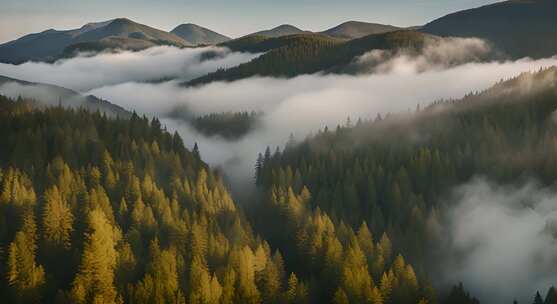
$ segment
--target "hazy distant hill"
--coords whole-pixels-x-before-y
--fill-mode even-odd
[[[40,33],[31,34],[10,42],[0,45],[0,62],[13,63],[20,63],[31,60],[42,61],[54,60],[63,53],[65,49],[69,47],[74,50],[83,50],[80,46],[71,47],[72,45],[85,43],[91,49],[99,49],[103,46],[109,46],[113,48],[131,49],[144,48],[156,45],[166,45],[187,46],[192,45],[176,35],[144,25],[140,24],[124,18],[97,23],[91,23],[84,26],[79,29],[59,31],[51,29]],[[90,46],[97,44],[95,47]]]
[[[64,49],[62,56],[65,57],[71,57],[75,56],[78,52],[94,52],[92,53],[100,52],[108,50],[124,50],[137,51],[147,49],[147,48],[160,45],[160,44],[147,40],[127,37],[108,37],[96,41],[84,42],[76,43],[69,46]]]
[[[443,17],[429,23],[421,29],[426,32],[442,36],[456,36],[463,37],[474,36],[489,40],[497,47],[513,57],[543,57],[557,54],[557,0],[512,0],[454,13]]]
[[[230,38],[206,28],[193,24],[189,23],[187,24],[182,24],[173,29],[171,32],[172,33],[180,37],[190,43],[194,45],[209,45],[218,44],[230,40]]]
[[[0,94],[15,97],[20,96],[25,98],[34,99],[43,104],[52,106],[59,105],[66,107],[77,108],[82,107],[91,111],[99,111],[111,116],[129,117],[131,113],[121,107],[104,100],[98,98],[92,95],[85,96],[75,91],[65,88],[53,85],[39,83],[35,83],[7,77],[0,75]]]
[[[251,34],[248,36],[263,36],[273,38],[284,36],[298,34],[306,32],[294,26],[288,24],[284,24],[268,30],[259,31]]]
[[[379,24],[354,21],[349,21],[322,32],[321,33],[332,37],[344,39],[351,39],[360,38],[368,35],[375,34],[379,34],[398,30],[402,29],[394,26]]]
[[[217,71],[189,82],[189,86],[216,81],[230,81],[258,75],[262,76],[291,77],[303,74],[309,74],[324,71],[340,71],[358,57],[371,50],[393,50],[405,49],[419,51],[428,43],[436,41],[443,38],[420,32],[404,30],[367,36],[360,38],[346,41],[319,34],[300,34],[268,39],[258,38],[233,41],[224,44],[235,50],[244,51],[256,51],[267,52],[251,61],[229,69]]]
[[[265,52],[275,49],[287,46],[292,46],[300,43],[304,44],[313,41],[317,42],[320,41],[341,42],[345,41],[317,33],[303,32],[302,33],[276,37],[269,37],[261,35],[250,35],[235,39],[219,44],[232,50],[232,51],[256,53]]]

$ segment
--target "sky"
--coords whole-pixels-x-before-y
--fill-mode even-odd
[[[81,27],[84,23],[108,20],[119,17],[126,17],[138,22],[168,31],[182,23],[195,23],[232,37],[238,37],[259,30],[287,23],[292,24],[306,30],[320,31],[349,20],[383,23],[402,26],[420,25],[449,13],[460,10],[497,2],[498,0],[348,0],[343,1],[335,0],[203,0],[76,0],[0,0],[0,44],[20,37],[26,34],[51,29],[68,29]]]

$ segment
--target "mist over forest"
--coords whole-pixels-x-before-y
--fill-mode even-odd
[[[557,299],[557,49],[552,42],[557,28],[557,6],[551,0],[505,1],[443,16],[422,26],[407,27],[350,21],[322,31],[308,31],[288,24],[232,38],[190,22],[168,32],[124,18],[90,23],[74,30],[46,30],[0,45],[0,238],[0,294],[10,303],[226,303],[515,304],[555,304]]]

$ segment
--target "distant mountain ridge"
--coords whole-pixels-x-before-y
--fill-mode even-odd
[[[77,29],[59,31],[51,29],[38,33],[30,34],[8,43],[0,44],[0,62],[18,64],[27,61],[53,61],[62,57],[70,57],[80,52],[96,52],[119,49],[136,51],[159,45],[171,45],[181,47],[189,47],[205,45],[216,45],[227,46],[234,50],[253,52],[266,52],[277,47],[282,47],[280,40],[268,40],[295,35],[320,35],[341,41],[348,41],[365,37],[371,35],[388,33],[401,30],[416,30],[438,36],[476,37],[489,41],[497,50],[511,58],[531,57],[538,58],[557,55],[557,0],[510,0],[453,13],[430,22],[423,26],[408,28],[403,28],[390,25],[357,21],[348,21],[320,32],[310,32],[289,24],[283,24],[273,28],[256,32],[234,39],[198,25],[189,23],[179,25],[170,32],[164,31],[123,18],[94,23],[89,23]]]
[[[0,94],[5,95],[9,95],[9,85],[12,84],[19,86],[13,89],[17,90],[17,96],[11,96],[15,98],[18,96],[35,100],[44,105],[59,105],[71,108],[83,108],[92,112],[99,111],[110,116],[128,117],[132,114],[120,106],[116,105],[92,95],[85,96],[75,91],[63,87],[41,83],[35,83],[0,75]]]
[[[56,59],[63,54],[68,47],[81,51],[80,45],[85,44],[91,49],[97,49],[104,44],[111,47],[125,49],[142,49],[153,46],[160,45],[191,46],[191,44],[183,39],[173,34],[144,25],[137,23],[125,18],[120,18],[101,22],[87,24],[78,29],[57,31],[52,29],[38,33],[30,34],[13,41],[0,45],[0,62],[19,64],[26,61],[51,61]],[[112,40],[111,44],[107,44],[107,40]]]
[[[349,66],[355,58],[373,50],[383,50],[395,52],[402,50],[418,53],[426,46],[443,40],[444,38],[416,31],[404,30],[368,35],[361,38],[349,40],[341,40],[322,34],[308,33],[272,38],[266,38],[262,36],[247,37],[221,44],[230,48],[234,51],[265,52],[264,54],[250,61],[228,69],[222,69],[190,81],[184,85],[196,85],[208,83],[215,81],[232,81],[254,76],[289,77],[320,72],[346,73]]]
[[[182,24],[173,29],[170,33],[172,33],[182,38],[190,43],[194,45],[212,45],[221,43],[230,40],[231,38],[201,26],[195,24],[189,23],[185,23],[187,24]]]
[[[517,58],[528,56],[538,58],[557,55],[557,0],[511,0],[453,13],[435,20],[425,25],[421,30],[425,32],[441,36],[476,37],[488,40],[498,48],[512,57]]]
[[[308,31],[306,31],[302,30],[292,25],[288,24],[283,24],[271,29],[259,31],[248,35],[246,36],[262,36],[270,38],[275,38],[289,35],[300,34]]]
[[[400,30],[401,28],[396,26],[380,24],[376,23],[371,23],[356,21],[348,21],[320,33],[322,34],[337,38],[346,39],[354,39],[361,38],[373,34],[380,34]]]

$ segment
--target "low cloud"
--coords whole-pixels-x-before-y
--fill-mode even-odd
[[[435,39],[431,38],[420,52],[412,51],[405,49],[395,51],[385,50],[373,50],[355,59],[350,68],[358,72],[389,73],[393,72],[400,73],[417,73],[432,70],[442,70],[450,67],[467,63],[484,61],[498,57],[492,51],[491,46],[484,40],[476,38],[451,38]]]
[[[82,93],[95,95],[130,110],[159,117],[169,130],[177,130],[189,147],[198,141],[203,159],[215,167],[222,167],[229,177],[235,191],[239,192],[253,186],[254,163],[258,153],[264,151],[266,146],[283,146],[292,132],[298,140],[326,126],[332,128],[345,122],[347,118],[372,118],[379,114],[414,111],[418,104],[425,105],[437,100],[459,98],[468,93],[484,90],[501,80],[517,76],[521,73],[557,65],[557,58],[500,62],[476,62],[474,54],[483,54],[484,44],[475,40],[465,40],[466,50],[461,50],[462,45],[440,45],[419,55],[398,54],[381,63],[380,73],[354,76],[322,74],[306,75],[288,79],[257,77],[231,82],[218,82],[196,87],[179,86],[180,81],[149,83],[141,82],[149,79],[180,75],[183,80],[203,74],[222,66],[233,65],[249,60],[257,55],[231,53],[224,49],[207,48],[182,50],[168,47],[155,48],[135,53],[127,52],[69,59],[54,64],[30,63],[18,66],[0,65],[0,74],[31,81],[51,83],[78,90]],[[450,232],[453,240],[450,246],[455,258],[448,261],[446,278],[453,282],[462,280],[481,297],[494,300],[490,303],[510,303],[513,297],[520,299],[531,297],[537,288],[545,288],[557,282],[557,278],[548,270],[554,270],[555,241],[548,229],[555,226],[554,192],[530,184],[517,188],[493,186],[484,181],[477,181],[458,189],[458,207],[451,213]],[[213,112],[256,111],[264,112],[259,128],[237,141],[230,141],[215,137],[206,137],[193,130],[186,122],[172,118],[167,114],[177,107],[184,107],[195,116]],[[209,49],[222,55],[204,62],[202,54]],[[528,90],[532,83],[521,81],[521,89]]]
[[[9,82],[4,84],[0,84],[0,94],[15,99],[22,97],[36,101],[45,106],[55,106],[59,105],[77,108],[85,105],[85,97],[78,94],[72,94],[67,91],[62,91],[52,87],[40,85],[26,85],[15,82]]]
[[[226,49],[213,47],[190,49],[181,49],[170,47],[158,47],[139,52],[126,52],[68,59],[53,64],[41,63],[28,63],[18,66],[0,65],[0,74],[31,81],[44,82],[75,89],[86,95],[92,94],[128,109],[149,115],[159,116],[168,126],[181,132],[187,144],[199,143],[204,160],[215,166],[223,166],[235,181],[241,181],[250,184],[253,173],[253,163],[257,156],[267,146],[283,146],[292,132],[298,140],[326,126],[332,128],[346,121],[349,115],[354,122],[357,118],[372,118],[379,114],[413,111],[419,103],[424,105],[436,100],[458,98],[470,92],[485,89],[502,79],[513,77],[525,71],[531,71],[557,64],[557,58],[531,60],[527,59],[509,62],[481,62],[463,63],[472,58],[468,54],[482,53],[485,47],[480,39],[461,39],[454,45],[439,44],[426,49],[421,56],[403,59],[404,55],[395,56],[387,62],[391,67],[380,73],[353,76],[349,75],[317,74],[300,76],[290,79],[256,77],[230,82],[217,82],[195,87],[181,87],[180,82],[223,66],[235,65],[257,56],[253,54],[233,53]],[[215,137],[208,138],[194,131],[182,121],[173,119],[167,114],[177,107],[186,108],[193,116],[215,112],[256,111],[265,113],[260,127],[239,141],[231,142]],[[447,62],[455,59],[463,64],[422,70],[415,68],[425,62]],[[147,83],[143,80],[179,75],[183,79],[157,83]],[[464,44],[466,51],[460,50]]]
[[[232,67],[251,60],[259,54],[232,52],[228,49],[219,47],[187,48],[183,49],[167,46],[159,46],[136,52],[124,51],[113,53],[102,53],[95,56],[82,56],[74,58],[59,60],[53,64],[38,62],[29,62],[18,65],[0,63],[0,75],[28,81],[52,84],[79,91],[89,90],[103,86],[129,82],[157,81],[162,79],[179,78],[184,81],[190,80],[221,68]]]
[[[502,79],[513,77],[525,71],[534,71],[544,67],[557,65],[557,59],[531,60],[526,59],[510,62],[471,63],[440,70],[431,70],[420,73],[399,72],[402,67],[387,73],[355,76],[343,75],[307,75],[286,79],[256,77],[232,82],[217,82],[197,87],[180,87],[177,82],[168,82],[159,84],[129,83],[99,88],[88,92],[129,109],[135,109],[142,113],[158,115],[170,127],[179,130],[189,146],[198,141],[204,160],[215,166],[223,166],[235,181],[252,182],[253,165],[258,153],[264,150],[266,146],[283,146],[291,132],[298,139],[303,139],[309,134],[325,127],[333,128],[344,123],[349,115],[354,122],[359,118],[372,118],[379,114],[414,111],[418,104],[428,104],[436,100],[458,98],[472,91],[484,90]],[[230,142],[216,138],[207,138],[197,133],[182,122],[171,119],[166,114],[177,106],[186,107],[194,116],[214,112],[241,111],[261,111],[265,113],[260,128],[238,141]]]
[[[450,240],[448,244],[449,252],[445,255],[448,259],[442,266],[444,277],[450,283],[462,281],[468,289],[483,302],[499,304],[510,303],[515,299],[522,303],[530,303],[538,290],[543,294],[552,286],[557,284],[557,215],[557,192],[553,189],[541,188],[533,181],[517,187],[496,185],[483,179],[477,179],[455,190],[456,207],[451,209],[448,219],[448,228]]]

